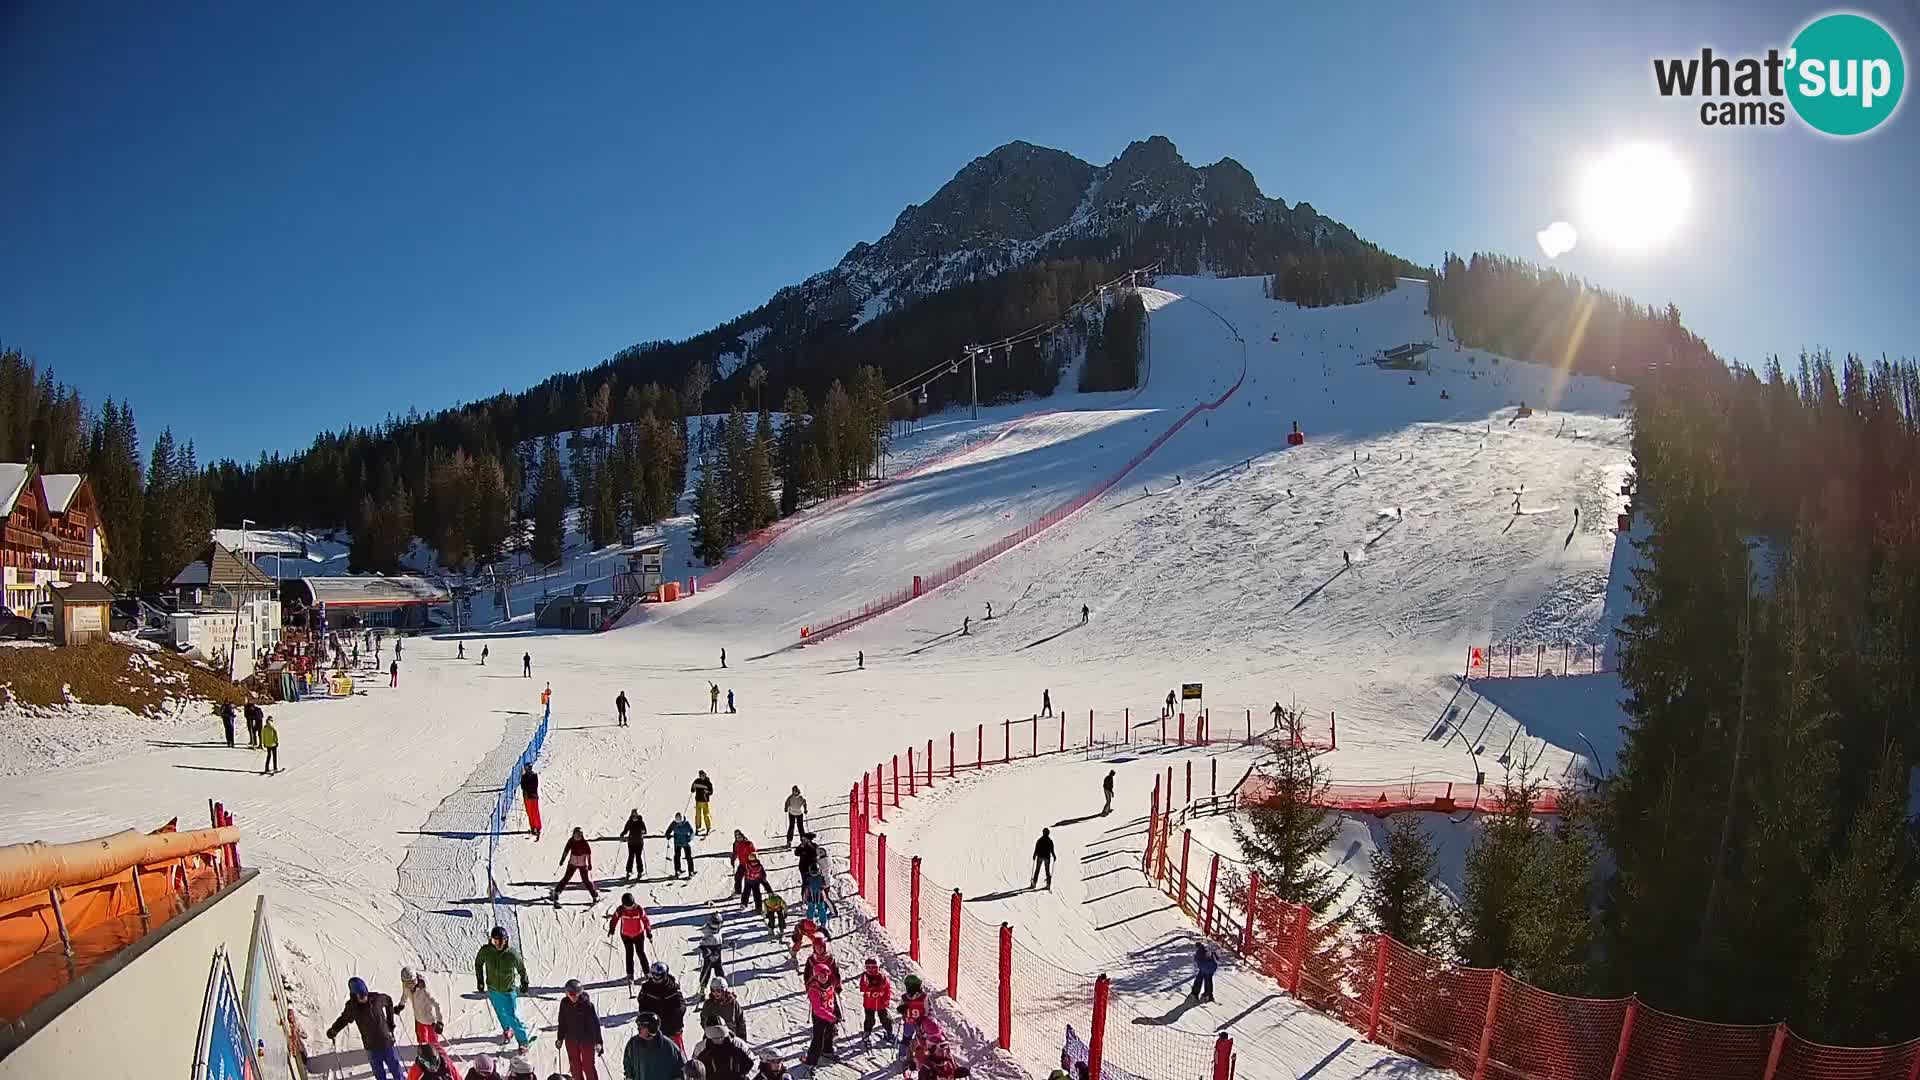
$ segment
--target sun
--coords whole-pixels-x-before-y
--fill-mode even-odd
[[[1664,147],[1649,143],[1630,143],[1614,147],[1589,163],[1580,182],[1581,234],[1601,244],[1626,252],[1644,252],[1659,248],[1672,239],[1685,224],[1692,204],[1692,182],[1685,164]]]

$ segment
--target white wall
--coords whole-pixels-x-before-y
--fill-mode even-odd
[[[219,609],[173,613],[171,620],[172,641],[175,645],[196,650],[210,662],[234,654],[233,676],[237,681],[249,677],[278,644],[281,636],[281,605],[277,599],[260,599],[243,604],[239,613]],[[236,632],[236,616],[241,620]]]
[[[256,875],[200,912],[82,997],[0,1062],[0,1080],[45,1080],[70,1077],[91,1080],[148,1080],[155,1077],[184,1078],[191,1077],[208,977],[216,947],[225,945],[237,984],[242,986],[250,954],[255,909],[260,895],[260,878]]]

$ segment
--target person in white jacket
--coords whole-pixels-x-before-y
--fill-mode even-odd
[[[440,1036],[444,1033],[444,1018],[441,1005],[427,987],[425,978],[405,966],[400,971],[401,993],[396,1012],[411,1010],[418,1044],[440,1046]]]
[[[794,785],[783,806],[787,817],[787,833],[786,846],[791,849],[796,833],[806,832],[805,819],[807,803],[798,786]]]

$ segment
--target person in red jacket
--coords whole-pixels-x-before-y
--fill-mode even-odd
[[[562,878],[556,884],[553,891],[553,904],[558,905],[560,895],[577,871],[593,900],[597,901],[598,895],[597,887],[592,877],[592,865],[591,844],[584,836],[582,828],[576,827],[566,842],[561,863],[566,868]]]
[[[903,992],[897,1010],[901,1016],[901,1028],[898,1057],[904,1059],[915,1041],[918,1028],[928,1015],[929,1000],[918,975],[908,974],[903,981]]]
[[[735,829],[730,858],[735,868],[733,896],[739,897],[742,893],[745,871],[747,860],[756,854],[756,847],[741,830]]]
[[[632,985],[635,980],[635,955],[639,956],[641,969],[648,969],[650,965],[645,944],[653,936],[650,919],[644,907],[637,903],[633,893],[622,893],[620,905],[610,914],[608,936],[613,936],[617,928],[624,947],[627,984]]]
[[[800,966],[800,954],[809,944],[813,937],[820,934],[820,927],[812,919],[803,917],[798,923],[791,937],[790,952],[790,961],[797,970]]]
[[[892,999],[892,986],[885,972],[880,968],[877,958],[869,957],[865,962],[863,971],[857,980],[864,1012],[862,1039],[870,1041],[876,1022],[882,1027],[882,1044],[892,1044],[895,1039],[889,1007]]]
[[[756,915],[763,915],[765,911],[765,901],[767,890],[766,871],[756,854],[749,854],[742,863],[741,872],[744,879],[744,888],[740,905],[743,909],[750,901],[753,905]]]

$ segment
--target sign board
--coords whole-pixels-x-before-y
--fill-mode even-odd
[[[253,1054],[253,1041],[248,1032],[226,950],[223,945],[214,955],[201,1023],[200,1040],[193,1076],[195,1080],[259,1080]]]
[[[67,630],[75,632],[97,632],[103,630],[101,617],[102,607],[95,605],[77,605],[65,608],[65,619]]]
[[[1202,698],[1202,683],[1183,683],[1181,690],[1181,700],[1198,700]]]

